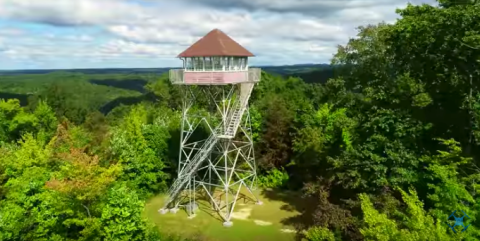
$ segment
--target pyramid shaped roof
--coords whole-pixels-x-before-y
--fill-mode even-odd
[[[255,56],[223,32],[218,29],[214,29],[207,34],[192,45],[183,52],[177,56],[180,57],[198,57],[221,56],[231,56],[246,57],[250,57]]]

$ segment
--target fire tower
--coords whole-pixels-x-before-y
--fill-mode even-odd
[[[190,217],[194,217],[197,210],[202,208],[202,203],[196,201],[203,199],[209,202],[206,208],[215,210],[224,221],[224,226],[231,226],[232,213],[239,197],[249,197],[258,204],[263,204],[252,191],[256,180],[256,166],[255,162],[248,104],[249,99],[255,84],[260,81],[261,73],[260,68],[248,68],[248,57],[255,56],[220,30],[214,29],[187,49],[178,56],[183,62],[183,68],[170,70],[169,77],[172,84],[179,85],[183,92],[182,107],[182,115],[180,148],[177,178],[169,189],[169,196],[160,213],[177,212],[180,207],[184,207]],[[197,141],[194,137],[198,129],[207,130],[209,137]],[[243,189],[248,196],[241,192]],[[210,111],[200,111],[206,109]]]

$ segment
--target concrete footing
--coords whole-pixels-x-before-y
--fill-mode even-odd
[[[158,211],[160,214],[164,214],[168,213],[169,210],[167,209],[161,208],[163,209],[159,209]]]

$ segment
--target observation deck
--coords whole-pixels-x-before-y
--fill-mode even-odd
[[[169,78],[172,84],[182,85],[224,85],[228,84],[249,83],[256,83],[260,81],[261,77],[261,68],[249,68],[248,70],[236,71],[191,71],[183,69],[173,69],[169,70]]]
[[[221,31],[217,29],[214,29],[183,52],[177,56],[183,61],[183,68],[169,70],[169,77],[172,84],[183,85],[223,85],[245,83],[255,83],[260,81],[261,77],[261,68],[249,68],[248,63],[249,57],[253,57],[254,55]]]

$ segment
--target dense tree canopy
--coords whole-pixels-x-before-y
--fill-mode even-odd
[[[295,190],[299,198],[313,200],[309,209],[303,210],[300,236],[307,240],[478,240],[480,236],[479,159],[480,147],[480,4],[476,1],[442,1],[439,6],[411,5],[397,11],[401,17],[395,24],[382,23],[359,27],[357,36],[339,48],[332,60],[335,70],[334,77],[323,83],[307,83],[296,77],[283,77],[264,72],[251,97],[250,112],[256,159],[258,163],[258,185],[264,188]],[[181,96],[178,88],[170,84],[165,74],[147,83],[140,101],[125,102],[110,111],[105,111],[92,92],[92,85],[81,82],[84,90],[93,96],[80,97],[69,88],[84,75],[59,73],[51,78],[70,76],[73,82],[52,83],[31,97],[27,106],[22,107],[18,99],[0,100],[0,240],[169,240],[141,216],[146,198],[165,191],[176,173],[181,112]],[[455,234],[445,223],[453,210],[462,210],[471,217],[469,231]],[[206,113],[207,109],[197,105],[195,111]]]

